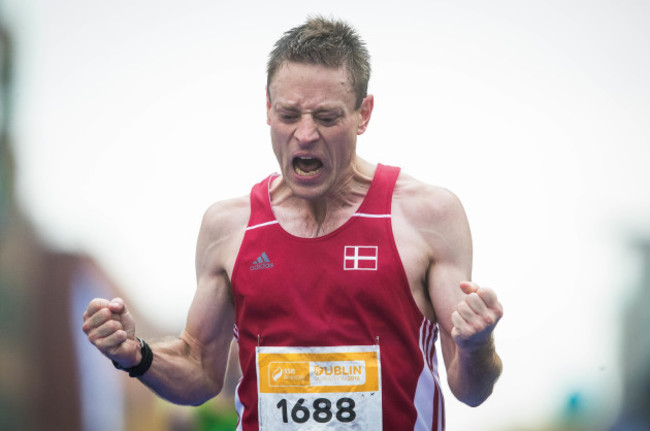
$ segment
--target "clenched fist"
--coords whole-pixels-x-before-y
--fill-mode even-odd
[[[482,347],[491,340],[492,333],[496,325],[503,315],[503,308],[494,291],[488,288],[480,287],[475,283],[471,282],[460,282],[460,288],[466,295],[463,301],[458,304],[457,309],[451,316],[453,325],[452,334],[454,341],[459,348],[466,351],[473,351]]]
[[[96,298],[90,302],[83,316],[84,322],[82,328],[87,335],[90,342],[102,353],[110,359],[115,361],[123,367],[128,368],[136,365],[141,361],[140,344],[135,335],[135,322],[121,298],[110,300]]]

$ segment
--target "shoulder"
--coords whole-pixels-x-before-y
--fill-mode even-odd
[[[393,224],[399,238],[410,238],[413,243],[420,245],[433,262],[454,261],[470,262],[472,251],[472,241],[470,229],[466,214],[460,199],[448,189],[424,183],[402,172],[397,181],[393,197]]]
[[[197,243],[197,252],[206,251],[216,245],[218,249],[231,252],[233,247],[236,247],[237,241],[242,237],[248,222],[250,211],[249,196],[240,197],[217,202],[209,206],[205,212],[202,220]]]
[[[459,216],[463,221],[466,217],[464,209],[460,200],[453,192],[445,188],[425,183],[401,171],[397,180],[393,196],[393,208],[410,223],[415,226],[424,227],[439,223],[453,223],[459,221]]]
[[[249,199],[248,195],[236,198],[217,202],[211,205],[204,213],[196,245],[196,264],[197,274],[230,273],[239,247],[244,235],[250,212]]]
[[[201,225],[201,232],[209,236],[221,236],[230,232],[245,229],[250,215],[250,195],[246,195],[230,199],[216,202],[209,206],[204,213]]]
[[[250,196],[248,195],[238,197],[216,202],[210,205],[206,210],[203,216],[203,222],[210,224],[216,223],[220,225],[223,224],[235,224],[242,223],[246,224],[248,220],[248,216],[250,212]]]

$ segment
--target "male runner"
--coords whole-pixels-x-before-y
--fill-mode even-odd
[[[84,332],[101,352],[161,396],[175,403],[199,405],[218,394],[222,387],[231,339],[237,339],[243,376],[238,385],[235,402],[240,418],[238,430],[278,429],[444,430],[444,406],[438,378],[435,342],[439,334],[450,389],[460,401],[476,407],[490,395],[501,370],[501,362],[495,350],[492,332],[504,312],[494,292],[471,281],[472,247],[468,222],[459,200],[449,191],[422,183],[393,167],[371,164],[356,155],[356,139],[367,129],[373,109],[374,97],[366,93],[370,70],[368,51],[353,29],[343,22],[315,18],[287,32],[276,44],[269,61],[267,83],[267,120],[280,170],[253,187],[250,195],[216,203],[206,211],[197,242],[196,265],[198,285],[181,337],[149,346],[135,336],[135,323],[122,299],[93,299],[84,315]]]

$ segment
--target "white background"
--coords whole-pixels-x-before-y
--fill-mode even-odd
[[[497,333],[498,349],[505,363],[504,374],[489,402],[475,410],[459,405],[447,390],[449,430],[496,430],[548,423],[561,413],[572,394],[579,394],[586,413],[598,421],[608,421],[616,412],[619,394],[619,322],[638,280],[639,263],[630,241],[650,233],[650,125],[650,3],[642,1],[567,0],[533,1],[348,1],[173,1],[3,0],[0,9],[15,38],[18,58],[13,139],[16,149],[19,201],[46,240],[59,249],[91,253],[125,289],[137,309],[172,333],[181,331],[194,288],[194,243],[203,212],[212,201],[247,193],[251,185],[276,169],[265,120],[265,61],[275,39],[313,13],[343,18],[354,25],[367,42],[374,67],[369,90],[375,95],[375,110],[368,132],[360,138],[359,153],[370,161],[397,165],[421,180],[450,188],[463,200],[474,232],[476,281],[497,289],[506,311]]]

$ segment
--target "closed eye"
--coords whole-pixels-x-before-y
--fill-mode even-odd
[[[324,125],[329,126],[327,125],[332,125],[336,122],[336,118],[334,117],[330,117],[326,118],[319,118],[318,121]]]
[[[283,122],[285,122],[289,123],[297,121],[299,117],[297,114],[280,114],[279,117]]]
[[[316,115],[316,120],[320,123],[325,126],[331,126],[336,124],[340,117],[340,115],[318,115],[317,117]]]

